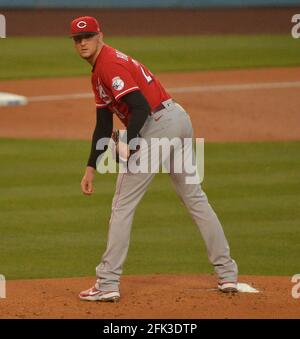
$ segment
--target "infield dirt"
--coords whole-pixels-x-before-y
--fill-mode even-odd
[[[284,277],[241,276],[239,281],[248,283],[260,291],[260,293],[239,293],[235,295],[227,295],[217,291],[215,277],[210,275],[151,275],[147,276],[123,276],[121,283],[121,298],[119,303],[88,302],[79,300],[77,296],[81,290],[91,287],[94,283],[94,278],[78,278],[8,281],[7,292],[7,299],[0,299],[1,312],[0,318],[84,318],[113,319],[117,318],[136,319],[153,319],[157,318],[174,319],[227,318],[300,318],[300,305],[299,300],[293,299],[291,294],[292,284],[290,278]]]
[[[245,141],[300,140],[300,117],[299,110],[300,104],[299,87],[292,85],[300,79],[300,68],[295,66],[290,68],[276,68],[249,70],[215,71],[172,74],[160,74],[159,78],[166,87],[174,89],[173,98],[185,107],[192,119],[196,137],[203,137],[207,141],[215,141],[219,142],[230,141],[236,142]],[[17,80],[1,81],[1,91],[16,93],[30,98],[43,96],[60,95],[60,100],[42,99],[41,101],[31,102],[26,106],[12,107],[1,107],[0,122],[0,136],[18,138],[90,139],[95,124],[95,110],[92,98],[80,99],[64,99],[64,95],[90,92],[90,81],[89,77],[74,78]],[[199,86],[207,88],[206,90],[188,90]],[[283,82],[285,86],[271,86]],[[122,127],[119,121],[115,120],[116,126]],[[242,87],[251,84],[250,88]]]

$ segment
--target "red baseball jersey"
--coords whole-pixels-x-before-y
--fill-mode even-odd
[[[128,105],[120,100],[123,96],[131,92],[138,90],[144,95],[150,106],[152,111],[164,101],[171,98],[162,86],[157,78],[143,65],[137,61],[115,49],[105,44],[102,48],[98,56],[92,71],[92,84],[95,97],[96,106],[100,108],[104,106],[108,108],[119,117],[126,127],[130,117]]]

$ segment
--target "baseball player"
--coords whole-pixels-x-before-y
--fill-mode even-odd
[[[97,160],[105,152],[96,148],[97,141],[102,138],[111,138],[113,130],[113,114],[116,114],[126,127],[127,133],[127,142],[119,141],[118,146],[119,156],[126,160],[130,157],[129,142],[138,136],[148,141],[152,138],[193,138],[193,131],[190,118],[184,109],[173,100],[154,75],[144,65],[104,43],[103,34],[96,19],[92,17],[85,16],[74,19],[71,23],[71,35],[74,41],[75,48],[81,57],[91,64],[92,68],[91,80],[96,102],[96,126],[93,134],[91,150],[84,176],[81,182],[82,193],[90,196],[94,190],[93,183]],[[127,255],[129,245],[132,222],[136,207],[147,189],[155,173],[133,173],[129,172],[119,173],[116,185],[116,189],[112,204],[112,210],[109,227],[107,247],[100,264],[96,268],[96,282],[94,286],[79,294],[79,299],[93,301],[117,301],[120,297],[119,283],[123,265]],[[177,192],[188,209],[198,227],[205,242],[209,259],[218,277],[218,289],[223,292],[237,292],[237,266],[235,262],[230,256],[230,250],[221,225],[199,184],[186,184],[187,173],[178,173],[171,169],[170,176]]]

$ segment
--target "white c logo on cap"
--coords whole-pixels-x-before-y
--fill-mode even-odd
[[[77,27],[80,28],[84,28],[88,25],[87,24],[85,21],[80,21],[77,23]]]

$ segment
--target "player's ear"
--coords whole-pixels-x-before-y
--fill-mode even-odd
[[[104,36],[103,32],[99,32],[99,38],[102,43],[102,41]]]

